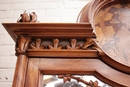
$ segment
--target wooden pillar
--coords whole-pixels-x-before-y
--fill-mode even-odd
[[[27,68],[28,59],[25,53],[26,53],[26,50],[28,46],[30,40],[31,39],[23,36],[21,36],[17,39],[16,50],[17,60],[15,72],[14,77],[13,83],[12,87],[24,87],[26,74]]]
[[[17,60],[15,72],[13,83],[13,86],[11,87],[24,87],[25,79],[27,66],[28,58],[24,55],[19,55]]]

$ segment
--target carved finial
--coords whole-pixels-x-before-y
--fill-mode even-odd
[[[32,12],[31,14],[27,11],[25,10],[22,15],[21,13],[20,16],[17,21],[17,23],[26,22],[37,22],[37,16],[35,12]]]
[[[75,39],[71,39],[71,46],[67,45],[67,47],[66,45],[67,49],[80,49],[82,47],[80,45],[76,46],[77,42],[77,40]]]
[[[36,39],[36,41],[30,44],[30,48],[33,49],[44,49],[44,46],[42,44],[42,40],[40,39]]]
[[[59,44],[59,40],[58,39],[54,39],[53,42],[53,46],[49,45],[49,47],[48,45],[49,49],[62,49],[62,46],[58,46]]]

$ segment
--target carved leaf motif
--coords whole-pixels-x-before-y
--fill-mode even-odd
[[[42,44],[42,40],[40,39],[36,39],[36,41],[30,44],[30,48],[33,49],[44,49],[44,47],[45,46],[41,45]]]
[[[67,45],[67,47],[66,45],[67,49],[80,49],[82,47],[80,45],[76,46],[77,42],[77,40],[75,39],[71,39],[71,46]]]
[[[54,39],[53,42],[53,46],[49,45],[48,44],[49,49],[62,49],[62,46],[58,46],[59,44],[59,40],[58,39]]]
[[[28,45],[30,41],[30,37],[25,37],[21,35],[22,36],[19,36],[17,43],[16,49],[16,53],[17,55],[20,54],[24,54],[28,47]]]
[[[58,78],[63,78],[63,81],[64,83],[68,81],[70,82],[72,78],[73,79],[77,80],[77,82],[81,82],[85,84],[86,86],[87,87],[101,87],[99,86],[98,85],[98,81],[93,82],[91,79],[89,82],[88,82],[84,80],[79,77],[76,77],[72,75],[58,75]]]
[[[97,47],[96,42],[95,44],[95,39],[91,38],[86,38],[86,41],[83,46],[83,49],[96,49]]]
[[[96,81],[93,83],[93,87],[97,87],[98,85],[98,81]]]
[[[67,79],[66,75],[64,78],[63,76],[63,82],[66,83]]]

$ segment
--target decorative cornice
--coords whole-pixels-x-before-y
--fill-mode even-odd
[[[87,37],[91,37],[95,38],[96,37],[91,26],[91,24],[87,23],[2,23],[5,28],[14,40],[16,43],[18,36],[23,35],[27,35],[36,39],[36,38],[49,39],[74,39],[72,38],[81,39],[85,39]]]

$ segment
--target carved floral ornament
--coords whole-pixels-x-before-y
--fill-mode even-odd
[[[85,49],[83,50],[87,49],[85,50],[89,49],[93,50],[97,48],[97,46],[94,39],[92,38],[86,38],[85,44],[84,42],[83,45],[79,44],[77,44],[77,39],[72,39],[69,41],[70,40],[65,40],[71,44],[68,44],[64,46],[61,44],[60,45],[60,40],[58,39],[54,39],[52,42],[52,44],[48,44],[47,48],[46,49],[43,43],[42,44],[42,39],[37,39],[31,43],[29,47],[31,48],[29,49],[43,49],[58,50],[65,49],[70,50],[74,50]]]
[[[18,17],[17,23],[27,22],[32,23],[38,22],[37,21],[37,16],[35,12],[31,12],[30,14],[30,12],[25,10],[22,15],[21,13],[19,19]]]
[[[45,41],[40,38],[35,40],[31,40],[31,38],[29,37],[19,36],[16,47],[16,54],[23,54],[25,53],[27,49],[39,50],[43,49],[41,50],[48,50],[46,49],[51,50],[62,50],[60,51],[65,50],[96,50],[101,51],[98,47],[95,41],[95,39],[91,38],[86,38],[86,41],[80,44],[80,42],[78,45],[78,40],[76,39],[67,40],[65,41],[69,44],[65,44],[63,45],[59,42],[63,42],[58,39],[53,39],[52,41],[48,40],[50,42],[46,44],[46,43],[43,42]]]
[[[101,87],[99,86],[98,85],[98,81],[93,82],[91,79],[89,82],[88,82],[84,80],[79,77],[76,77],[72,75],[68,74],[69,75],[58,75],[58,79],[59,78],[63,79],[63,81],[65,84],[68,80],[70,83],[71,79],[77,80],[75,81],[80,82],[81,82],[85,84],[86,86],[87,87]]]

